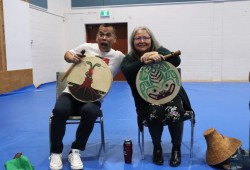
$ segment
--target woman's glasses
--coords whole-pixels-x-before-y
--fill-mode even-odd
[[[142,37],[136,37],[135,36],[134,41],[140,42],[138,41],[148,41],[152,38],[148,36],[144,36]]]

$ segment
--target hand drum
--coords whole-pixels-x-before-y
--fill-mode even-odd
[[[98,100],[102,98],[107,94],[110,89],[113,79],[113,77],[111,71],[106,63],[101,59],[95,56],[94,56],[89,55],[83,58],[82,57],[82,62],[78,64],[75,65],[70,74],[67,78],[68,86],[70,92],[73,97],[78,100],[82,102],[93,102]]]
[[[176,67],[174,66],[170,63],[165,61],[160,61],[162,62],[156,62],[147,64],[142,67],[141,68],[137,74],[136,81],[136,87],[141,97],[146,101],[152,104],[156,104],[158,105],[167,103],[173,99],[175,98],[179,91],[181,86],[181,82],[180,75]]]

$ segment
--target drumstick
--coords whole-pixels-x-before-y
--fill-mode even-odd
[[[177,56],[181,54],[181,52],[182,51],[178,50],[174,52],[173,52],[170,54],[163,56],[163,59],[170,58],[168,57],[173,57]]]
[[[65,73],[62,79],[61,80],[62,83],[67,76],[68,78],[68,76],[74,67],[75,67],[76,63],[73,63],[70,67]],[[82,50],[81,53],[83,55],[77,55],[82,58],[84,56],[85,50]]]
[[[177,56],[181,54],[181,52],[182,51],[178,50],[176,51],[164,56],[162,56],[162,60],[166,60],[164,59],[168,58]],[[145,60],[145,64],[147,64],[152,62],[155,61],[151,59],[146,61]]]

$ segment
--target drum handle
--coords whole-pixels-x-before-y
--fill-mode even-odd
[[[171,52],[170,54],[163,56],[162,55],[162,60],[165,60],[167,58],[178,56],[182,53],[180,52],[182,51],[178,50],[174,52]],[[155,60],[149,59],[151,60],[148,60],[144,63],[147,64],[152,62]]]
[[[73,63],[70,67],[65,73],[62,79],[61,80],[62,83],[66,77],[67,78],[70,73],[74,67],[75,67],[76,63]],[[82,50],[81,53],[83,55],[77,55],[82,58],[84,56],[85,50]]]
[[[181,51],[179,50],[176,51],[171,53],[167,55],[163,56],[164,61],[166,58],[178,56],[181,54]]]

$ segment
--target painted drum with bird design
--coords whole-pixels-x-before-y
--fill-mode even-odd
[[[98,57],[96,56],[88,55],[83,57],[81,63],[75,65],[71,72],[67,78],[67,84],[70,92],[73,97],[78,100],[82,102],[93,102],[101,99],[109,92],[113,79],[113,77],[110,69],[106,63],[105,61]]]
[[[181,86],[181,80],[180,75],[176,67],[174,66],[170,63],[165,61],[160,61],[162,62],[156,62],[147,64],[140,68],[139,72],[137,73],[136,82],[136,87],[141,97],[146,101],[152,104],[158,105],[165,104],[169,102],[173,99],[175,98],[179,91]]]

